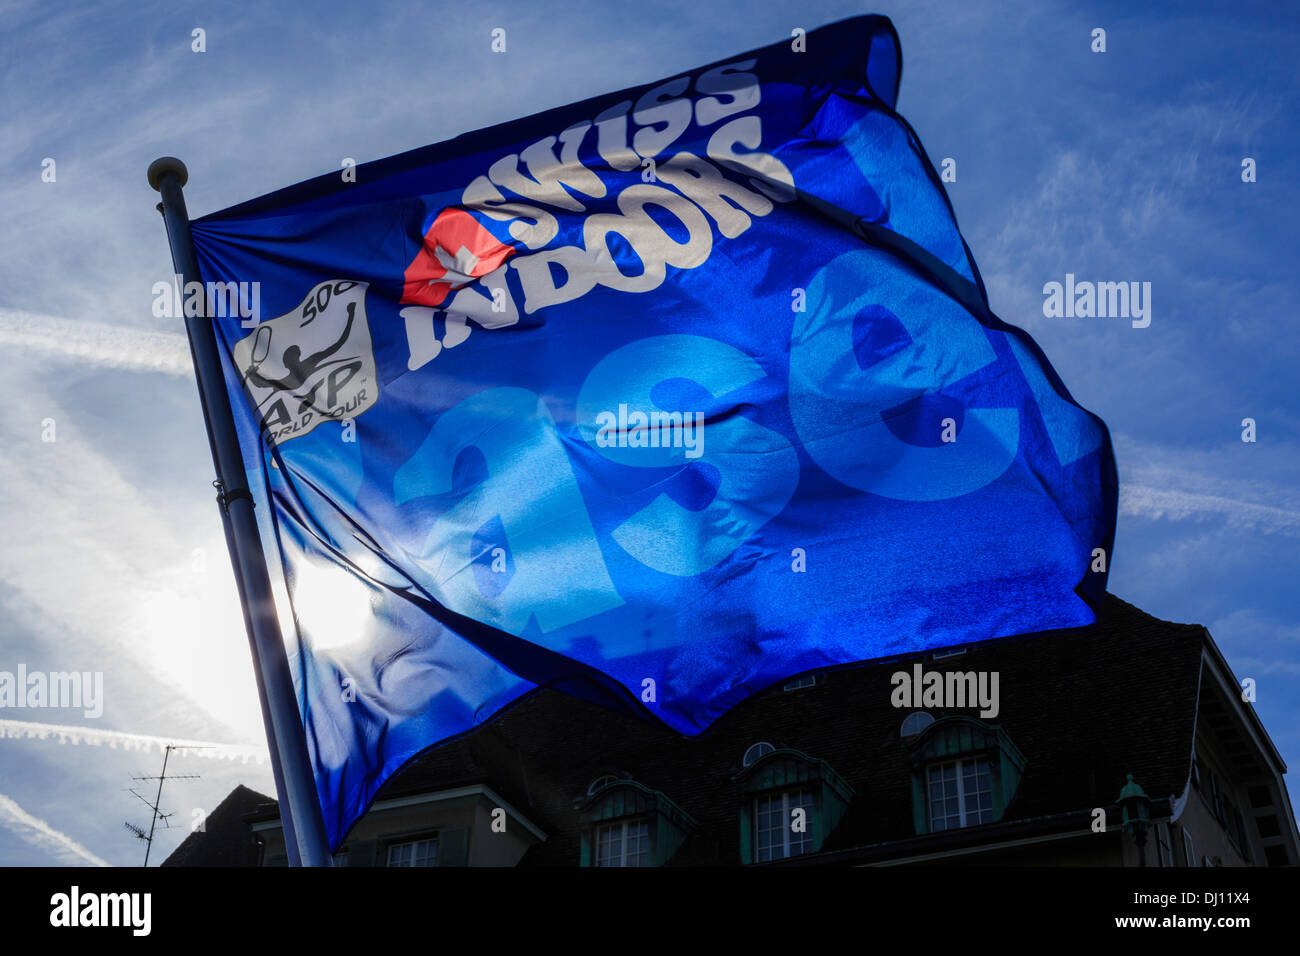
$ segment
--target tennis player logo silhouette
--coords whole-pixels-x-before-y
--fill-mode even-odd
[[[307,434],[324,421],[353,418],[373,405],[379,394],[373,353],[365,311],[365,283],[340,280],[318,284],[291,313],[260,323],[253,333],[236,343],[233,352],[246,389],[262,415],[262,424],[271,442],[277,444]]]

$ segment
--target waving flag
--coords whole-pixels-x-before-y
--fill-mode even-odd
[[[864,16],[698,69],[319,178],[194,221],[191,229],[203,278],[240,299],[213,322],[278,593],[291,665],[329,838],[336,847],[388,776],[419,751],[473,728],[541,685],[655,717],[684,734],[697,733],[750,694],[810,669],[1093,622],[1112,542],[1117,490],[1110,440],[1102,421],[1077,406],[1030,336],[996,319],[935,170],[895,105],[902,62],[896,35],[886,18]]]

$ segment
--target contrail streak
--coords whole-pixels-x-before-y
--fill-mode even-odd
[[[186,749],[186,754],[216,759],[263,763],[267,760],[267,750],[261,747],[226,744],[195,740],[144,735],[127,732],[94,729],[81,726],[58,725],[5,719],[0,719],[0,739],[52,739],[65,744],[109,747],[126,751],[162,752],[167,745]]]
[[[1260,529],[1267,533],[1277,533],[1300,537],[1300,513],[1284,508],[1245,501],[1219,495],[1180,491],[1166,487],[1120,483],[1120,513],[1153,518],[1165,518],[1173,520],[1219,517],[1226,519],[1230,526]]]
[[[71,854],[76,857],[75,862],[81,865],[88,864],[101,867],[109,867],[108,863],[63,833],[52,828],[46,823],[28,813],[8,796],[0,793],[0,824],[13,830],[26,841],[65,859]]]
[[[192,365],[186,337],[180,332],[154,331],[87,320],[71,320],[16,310],[0,308],[0,346],[13,349],[23,349],[45,355],[71,359],[102,367],[142,372],[155,372],[186,377],[192,376]]]

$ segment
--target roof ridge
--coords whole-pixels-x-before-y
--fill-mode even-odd
[[[1194,622],[1183,622],[1171,621],[1154,615],[1108,590],[1105,594],[1104,603],[1099,617],[1102,624],[1118,621],[1137,619],[1145,623],[1153,623],[1173,627],[1200,630],[1205,625]]]

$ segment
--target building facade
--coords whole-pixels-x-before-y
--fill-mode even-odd
[[[1285,765],[1209,633],[1201,626],[1162,622],[1111,596],[1096,628],[988,642],[904,659],[814,672],[758,693],[694,738],[541,689],[486,725],[411,762],[386,785],[335,856],[346,866],[727,866],[867,865],[1280,866],[1300,864],[1300,839],[1284,781]],[[243,798],[238,814],[242,829],[226,827],[223,859],[284,866],[287,860],[275,802]],[[192,834],[163,865],[213,865],[217,848],[207,834]]]

